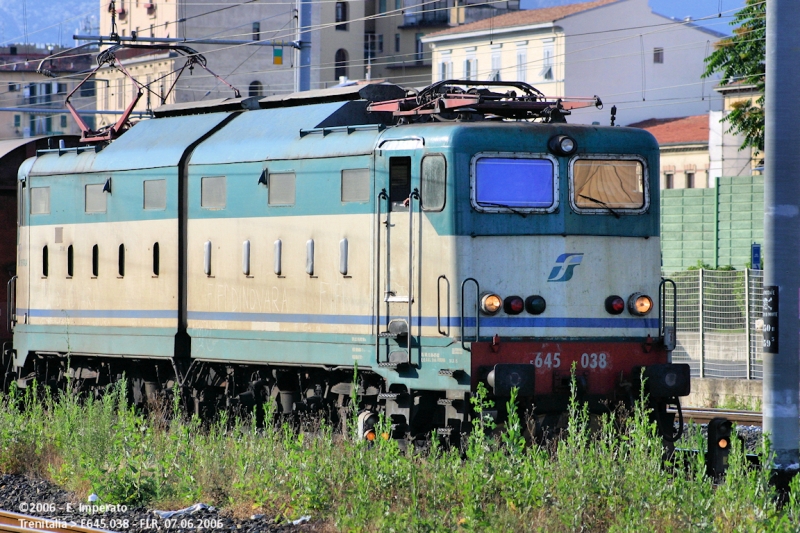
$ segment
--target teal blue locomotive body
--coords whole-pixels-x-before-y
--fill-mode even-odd
[[[658,144],[643,130],[524,120],[430,120],[399,123],[385,112],[370,112],[370,102],[353,89],[307,100],[266,98],[257,105],[233,100],[202,108],[168,107],[107,145],[44,151],[20,167],[19,190],[24,203],[19,222],[13,365],[21,387],[37,380],[58,385],[69,375],[84,387],[103,387],[126,373],[139,400],[171,390],[177,382],[199,413],[274,400],[281,413],[346,404],[357,368],[360,410],[393,416],[400,433],[460,432],[469,416],[467,399],[481,381],[500,398],[516,385],[541,414],[564,410],[572,367],[583,397],[597,408],[607,400],[628,400],[641,368],[673,385],[650,390],[662,402],[688,392],[688,373],[670,362],[662,324],[659,230]]]

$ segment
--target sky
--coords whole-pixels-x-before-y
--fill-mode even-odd
[[[744,7],[745,0],[650,0],[649,3],[652,10],[656,13],[677,19],[684,19],[689,15],[698,24],[728,35],[732,34],[732,28],[729,24],[734,13]],[[521,0],[521,8],[530,9],[540,7],[546,7],[576,3],[587,0]],[[721,17],[717,16],[721,13]]]
[[[71,35],[80,27],[85,25],[96,26],[99,15],[99,0],[0,0],[0,43],[14,42],[19,43],[24,42],[27,21],[27,41],[34,43],[62,43],[66,45],[72,45]],[[699,24],[725,34],[731,34],[730,22],[733,14],[744,6],[745,0],[649,0],[650,5],[654,12],[673,18],[682,19],[689,16]],[[521,0],[521,6],[525,9],[569,4],[587,0]]]

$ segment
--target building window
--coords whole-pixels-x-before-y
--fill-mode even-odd
[[[543,67],[539,76],[545,80],[554,80],[553,66],[554,46],[552,39],[550,40],[543,41],[543,57],[542,61]]]
[[[395,10],[399,10],[398,11],[402,9],[402,0],[395,0]]]
[[[347,51],[343,49],[338,49],[335,54],[335,68],[334,75],[335,79],[339,80],[343,78],[347,79],[348,61],[348,56]]]
[[[335,14],[336,30],[344,31],[348,31],[348,7],[347,2],[336,2],[335,9]]]
[[[15,128],[19,128],[21,125],[21,115],[14,115],[14,126]]]
[[[663,64],[664,60],[664,49],[662,48],[654,48],[653,55],[653,62],[657,64]]]
[[[673,189],[674,187],[674,174],[672,173],[665,173],[665,184],[664,188],[667,189]]]
[[[525,50],[517,50],[517,80],[524,82],[526,81],[527,65],[527,54]]]
[[[400,51],[400,34],[395,34],[395,44],[394,49],[395,53],[399,53]]]
[[[415,38],[415,50],[416,52],[415,57],[416,61],[420,62],[423,61],[423,54],[424,46],[421,40],[423,36],[423,33],[416,33]]]
[[[258,97],[263,96],[263,88],[262,84],[258,81],[252,81],[249,86],[249,91],[248,93],[250,97]]]
[[[124,90],[125,78],[118,78],[116,83],[116,87],[117,105],[118,108],[122,109],[124,105]]]
[[[60,124],[61,128],[66,128],[67,126],[67,116],[65,115],[61,115],[60,120]]]
[[[379,0],[379,13],[385,13],[387,10],[387,1],[385,0]]]
[[[473,58],[468,58],[470,59],[465,60],[464,67],[464,78],[467,80],[477,80],[477,59]]]
[[[687,172],[685,173],[686,179],[686,188],[695,188],[695,173],[693,172]]]
[[[369,32],[365,32],[364,37],[364,59],[371,59],[374,55],[374,39],[375,35]]]
[[[8,82],[8,91],[11,92],[18,92],[20,89],[20,84],[12,82]]]
[[[255,41],[259,41],[260,39],[260,22],[253,22],[252,25],[252,40]]]
[[[384,51],[383,42],[383,36],[384,35],[381,34],[377,35],[377,53],[381,55]]]
[[[94,97],[96,93],[95,92],[96,90],[94,80],[86,80],[81,87],[81,96],[85,98],[88,97]]]
[[[494,81],[501,81],[501,53],[498,51],[492,53],[491,60],[491,70],[492,70],[490,79]]]

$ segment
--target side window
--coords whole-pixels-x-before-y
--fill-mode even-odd
[[[106,194],[103,192],[104,184],[92,184],[85,186],[85,213],[106,213]]]
[[[166,206],[166,180],[145,180],[143,183],[143,208],[146,210],[165,210]]]
[[[483,212],[505,213],[509,212],[538,213],[552,213],[557,207],[557,167],[554,160],[548,156],[523,157],[501,154],[497,156],[480,156],[473,159],[471,200],[476,210]]]
[[[30,214],[50,214],[50,187],[35,187],[30,189]]]
[[[226,206],[226,179],[223,175],[216,177],[205,177],[201,178],[201,207],[209,209],[224,209]]]
[[[423,210],[428,211],[441,211],[444,207],[446,194],[445,190],[446,180],[446,161],[444,155],[427,155],[422,159],[421,172],[421,201]]]
[[[287,172],[285,173],[270,173],[268,177],[268,205],[276,206],[285,205],[294,205],[296,193],[295,188],[295,172]]]
[[[411,157],[390,157],[390,205],[392,209],[403,208],[403,204],[410,194],[411,190]]]
[[[341,200],[343,203],[352,202],[368,202],[370,198],[370,174],[369,169],[346,169],[341,171]]]

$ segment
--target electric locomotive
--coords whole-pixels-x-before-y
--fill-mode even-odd
[[[38,381],[60,387],[69,375],[73,387],[97,391],[126,374],[137,402],[169,393],[176,385],[198,415],[273,402],[280,414],[343,408],[356,396],[364,437],[373,438],[378,413],[390,416],[396,436],[457,435],[469,428],[469,397],[482,382],[502,407],[513,389],[540,420],[559,418],[573,393],[598,413],[619,402],[629,404],[645,387],[667,437],[673,429],[665,407],[690,391],[688,366],[670,363],[672,329],[662,313],[667,284],[660,278],[658,144],[648,132],[631,128],[572,125],[566,122],[570,107],[600,103],[596,100],[551,99],[521,82],[445,81],[413,93],[385,83],[283,96],[164,106],[112,142],[97,142],[75,149],[44,150],[21,166],[18,183],[22,206],[19,232],[14,345],[8,356],[20,387]]]

